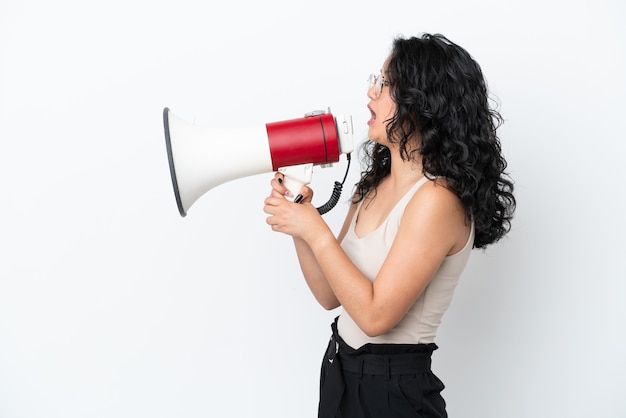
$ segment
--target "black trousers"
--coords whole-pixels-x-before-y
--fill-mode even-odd
[[[432,418],[447,418],[445,402],[441,395],[444,385],[431,371],[431,354],[438,347],[434,344],[367,344],[356,350],[346,344],[337,333],[337,317],[331,326],[333,333],[321,365],[320,391],[318,418],[396,418],[409,417]]]

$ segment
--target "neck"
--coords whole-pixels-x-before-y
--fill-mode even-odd
[[[413,184],[424,176],[423,171],[423,167],[421,162],[421,158],[417,160],[413,159],[409,160],[403,160],[398,151],[391,151],[391,164],[389,178],[390,183],[400,186],[408,184]]]

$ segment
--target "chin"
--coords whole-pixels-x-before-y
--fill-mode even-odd
[[[376,142],[384,146],[387,142],[386,138],[384,135],[381,137],[380,133],[377,133],[376,130],[372,130],[371,127],[368,131],[368,138],[372,141]]]
[[[368,138],[377,142],[378,142],[379,135],[376,133],[376,129],[373,129],[373,128],[371,125],[368,130]]]

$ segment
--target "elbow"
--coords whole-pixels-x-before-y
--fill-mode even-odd
[[[326,302],[318,301],[322,307],[324,309],[327,311],[331,311],[341,306],[339,302],[332,302],[330,301]]]
[[[362,330],[368,337],[373,338],[378,337],[386,333],[389,330],[383,330],[378,328],[372,327],[363,327]]]
[[[336,298],[332,297],[327,297],[325,298],[317,298],[317,302],[321,305],[320,306],[327,311],[330,311],[335,309],[340,306],[341,306],[341,304]]]
[[[371,309],[364,312],[360,315],[356,314],[353,318],[359,327],[368,337],[373,338],[381,336],[390,332],[400,321],[402,317],[384,310]]]
[[[361,329],[368,337],[373,338],[378,337],[387,333],[393,328],[393,325],[388,324],[383,321],[377,320],[371,320],[359,325]]]

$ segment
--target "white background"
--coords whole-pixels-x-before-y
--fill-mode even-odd
[[[112,0],[108,2],[1,0],[0,19],[0,418],[198,417],[315,417],[317,403],[318,367],[336,311],[326,312],[316,305],[301,277],[289,238],[269,231],[262,208],[271,173],[235,180],[211,190],[181,219],[176,208],[167,165],[161,113],[164,107],[199,125],[232,128],[293,118],[318,108],[353,114],[358,139],[366,135],[366,76],[380,69],[394,36],[439,31],[464,47],[479,61],[506,120],[500,134],[519,204],[511,235],[485,252],[475,251],[438,336],[433,369],[445,381],[450,416],[468,418],[587,417],[626,417],[626,326],[623,191],[626,164],[623,126],[626,96],[626,6],[619,0],[575,1],[323,1],[307,2],[273,0],[228,2]],[[315,199],[323,204],[345,165],[314,172]],[[339,206],[324,217],[336,231],[346,210],[347,192]],[[348,192],[359,174],[358,164],[350,172]],[[229,145],[216,140],[216,150]]]

